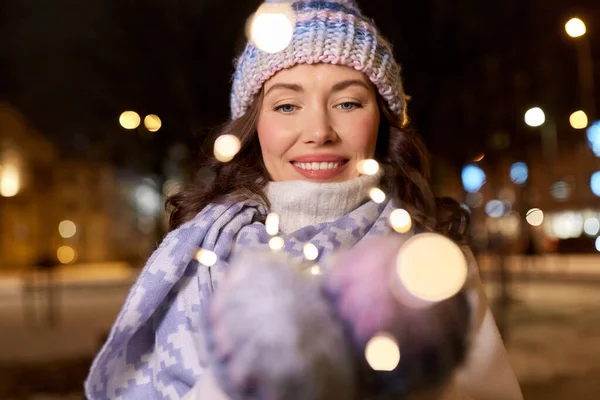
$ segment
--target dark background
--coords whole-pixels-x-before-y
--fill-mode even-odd
[[[3,0],[0,7],[0,94],[25,113],[38,129],[59,145],[65,154],[108,159],[118,163],[131,163],[135,153],[128,149],[126,133],[115,122],[121,112],[128,109],[161,115],[163,128],[155,143],[161,149],[165,142],[183,141],[194,147],[198,141],[195,135],[228,119],[229,90],[234,58],[244,44],[243,29],[245,20],[260,2],[254,1],[164,1],[100,0],[77,1]],[[445,1],[441,0],[402,1],[368,0],[361,3],[365,14],[374,18],[383,34],[389,38],[402,65],[407,93],[412,96],[410,116],[433,153],[449,160],[457,168],[476,154],[493,150],[490,140],[496,132],[510,132],[512,151],[523,151],[535,138],[524,133],[523,112],[534,103],[561,121],[560,140],[572,139],[567,116],[580,107],[579,101],[576,51],[573,41],[564,34],[564,22],[573,15],[584,16],[587,21],[600,19],[600,6],[597,1],[511,0],[502,2],[470,0]],[[592,24],[588,23],[588,35],[593,38],[598,35]],[[600,41],[591,40],[595,54]]]

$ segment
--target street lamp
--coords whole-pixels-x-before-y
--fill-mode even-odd
[[[547,162],[552,162],[556,156],[557,150],[557,132],[555,123],[551,120],[547,122],[544,111],[538,107],[534,107],[527,111],[524,118],[527,125],[534,128],[541,127],[541,138],[543,154]]]
[[[528,126],[533,127],[537,127],[542,126],[545,122],[545,113],[540,107],[535,107],[528,110],[525,114],[525,122]]]
[[[568,36],[576,40],[578,56],[578,64],[580,84],[580,93],[582,105],[590,118],[594,119],[596,111],[596,106],[594,94],[594,78],[593,61],[590,43],[588,37],[586,24],[579,18],[571,18],[565,25],[565,30]]]
[[[582,36],[586,34],[587,29],[585,23],[581,19],[577,18],[571,18],[565,25],[565,29],[568,35],[573,38],[577,38]]]

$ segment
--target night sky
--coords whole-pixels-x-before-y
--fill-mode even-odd
[[[228,118],[229,87],[234,57],[244,44],[244,21],[261,2],[257,1],[148,0],[144,2],[131,0],[3,0],[0,4],[0,97],[20,109],[40,132],[56,143],[66,156],[83,156],[120,163],[140,156],[131,133],[118,126],[118,115],[129,108],[143,115],[153,112],[163,119],[163,127],[149,145],[162,150],[169,143],[184,142],[195,150],[203,134]],[[511,0],[500,2],[473,0],[359,0],[365,14],[374,18],[381,31],[393,43],[396,56],[402,65],[407,93],[412,96],[409,113],[431,152],[458,167],[482,151],[494,157],[508,151],[518,152],[537,144],[536,138],[526,132],[521,115],[532,105],[540,105],[557,121],[560,142],[573,140],[574,131],[568,125],[568,115],[580,107],[575,43],[564,32],[564,24],[571,16],[579,16],[586,21],[594,58],[600,58],[600,3],[596,0],[560,1],[550,0]],[[501,148],[493,145],[493,137],[503,131],[511,140],[509,146]],[[596,88],[599,83],[600,62],[596,62]]]

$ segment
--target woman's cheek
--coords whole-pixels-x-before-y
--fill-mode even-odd
[[[346,118],[341,121],[337,130],[345,144],[355,153],[363,154],[366,158],[374,156],[378,132],[379,123],[379,119],[372,115],[358,114],[358,112],[355,118]]]

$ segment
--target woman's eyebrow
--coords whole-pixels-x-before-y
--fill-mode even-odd
[[[297,84],[287,83],[278,83],[274,84],[269,88],[265,94],[265,96],[267,95],[274,90],[283,90],[285,89],[295,91],[300,93],[304,92],[304,90],[301,86]]]
[[[369,90],[369,86],[364,82],[362,80],[356,79],[352,79],[354,80],[347,80],[339,82],[334,85],[333,86],[331,92],[338,92],[352,86],[359,86],[363,87],[368,90]]]

